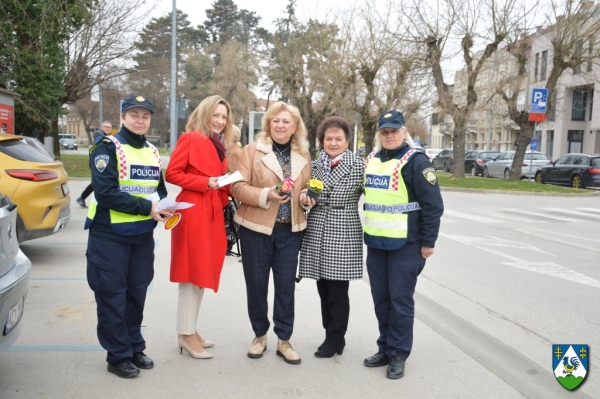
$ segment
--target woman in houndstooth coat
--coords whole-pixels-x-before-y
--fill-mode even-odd
[[[319,158],[312,162],[312,177],[324,182],[324,189],[316,201],[307,197],[304,190],[300,197],[300,202],[310,210],[307,220],[307,227],[304,233],[299,264],[299,277],[305,277],[317,280],[317,288],[321,299],[322,323],[326,333],[326,339],[314,355],[318,357],[332,357],[335,353],[342,354],[344,346],[350,308],[348,295],[349,281],[362,279],[363,265],[363,231],[358,211],[358,202],[363,190],[364,161],[348,150],[350,139],[350,130],[345,118],[334,116],[325,119],[317,128],[317,136],[322,150]]]

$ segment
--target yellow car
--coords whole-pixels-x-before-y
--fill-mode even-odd
[[[0,133],[0,193],[9,196],[18,207],[17,224],[16,228],[18,241],[21,242],[54,234],[66,226],[71,216],[68,177],[62,163],[38,148],[27,143],[24,137],[16,135]]]

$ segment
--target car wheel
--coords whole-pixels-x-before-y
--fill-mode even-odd
[[[471,176],[476,177],[474,176],[478,176],[477,175],[476,169],[477,170],[476,166],[473,165],[471,169]]]
[[[450,169],[448,167],[447,162],[444,162],[443,166],[443,170],[446,172],[450,172]]]
[[[542,184],[546,182],[544,181],[543,177],[542,172],[538,171],[535,175],[535,182],[538,183]]]
[[[489,175],[489,171],[488,171],[487,167],[484,167],[482,175],[483,177],[487,178],[491,177]]]
[[[579,175],[574,175],[571,180],[571,186],[574,188],[585,188],[585,187]]]
[[[503,176],[504,180],[508,180],[510,177],[510,171],[509,169],[505,169],[504,174]]]

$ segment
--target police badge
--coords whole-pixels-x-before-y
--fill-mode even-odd
[[[437,179],[434,168],[430,167],[423,170],[422,173],[424,177],[431,185],[435,185],[437,180]]]
[[[588,344],[558,344],[552,346],[553,369],[555,377],[562,386],[569,390],[573,390],[581,384],[585,378],[587,373],[589,352],[588,354]]]
[[[94,158],[95,168],[101,173],[104,171],[108,163],[109,158],[108,155],[99,155]]]

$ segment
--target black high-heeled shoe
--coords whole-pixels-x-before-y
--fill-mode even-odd
[[[334,354],[342,355],[345,345],[335,345],[323,344],[321,348],[316,352],[315,351],[314,355],[319,358],[328,358],[333,357]]]

